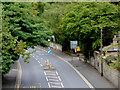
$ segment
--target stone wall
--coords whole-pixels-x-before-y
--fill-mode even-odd
[[[54,49],[62,51],[62,45],[58,44],[53,44],[51,41],[50,43],[50,47],[54,48]]]
[[[103,76],[107,79],[117,87],[119,86],[118,83],[119,85],[118,81],[119,83],[118,79],[119,81],[118,74],[118,70],[113,69],[115,68],[109,67],[108,66],[103,58]],[[91,57],[89,60],[89,64],[90,64],[97,69],[100,74],[101,72],[101,61],[99,57],[100,57],[100,53],[98,52],[94,52],[94,57]],[[107,67],[108,67],[108,68],[107,69]]]
[[[111,82],[117,87],[118,87],[118,70],[115,70],[115,69],[111,67],[107,68],[108,65],[104,62],[103,65],[104,70],[103,68],[103,74],[105,78],[106,78]]]

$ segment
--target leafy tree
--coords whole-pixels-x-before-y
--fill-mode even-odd
[[[3,11],[2,16],[3,14],[2,35],[2,56],[1,63],[2,61],[2,66],[0,66],[0,67],[2,70],[2,74],[3,76],[10,71],[10,69],[15,60],[17,60],[19,59],[19,55],[23,55],[21,56],[23,57],[25,62],[30,63],[26,60],[30,58],[30,56],[29,56],[32,52],[27,53],[25,52],[27,48],[37,45],[49,46],[48,45],[47,39],[49,38],[49,34],[52,32],[48,30],[47,27],[44,26],[44,23],[40,18],[41,15],[44,10],[44,4],[40,3],[26,3],[10,2],[6,2],[4,3],[3,4]]]
[[[2,22],[8,22],[10,23],[6,26],[10,28],[9,29],[13,37],[14,35],[14,37],[18,36],[18,40],[24,40],[22,41],[26,42],[27,46],[41,45],[48,46],[47,41],[47,40],[49,37],[49,33],[51,33],[51,31],[50,31],[44,26],[44,22],[41,20],[40,15],[44,10],[43,5],[42,3],[21,3],[15,2],[17,3],[4,3],[3,6],[3,19],[4,21]]]
[[[85,56],[88,57],[88,53],[91,52],[92,54],[94,50],[99,49],[100,43],[100,36],[101,28],[103,28],[103,35],[106,35],[106,32],[109,34],[107,35],[113,37],[114,33],[116,33],[118,30],[118,10],[117,6],[109,3],[95,3],[89,2],[91,3],[86,2],[84,3],[78,3],[71,8],[69,12],[65,13],[64,18],[63,16],[59,31],[60,36],[59,37],[62,42],[64,46],[69,46],[70,39],[71,40],[77,40],[81,42],[79,44],[81,48],[82,46],[82,50]],[[105,40],[103,41],[107,41],[107,38],[110,39],[112,38],[108,37],[107,37],[103,39]],[[105,45],[109,44],[111,42],[106,42]]]
[[[66,7],[71,5],[71,3],[63,2],[65,3],[59,2],[52,2],[50,3],[45,3],[45,5],[44,9],[45,9],[41,16],[42,20],[44,20],[45,23],[46,21],[46,27],[47,25],[49,29],[52,30],[56,40],[56,42],[62,44],[61,41],[60,42],[58,35],[59,37],[59,35],[58,31],[59,33],[59,28],[61,20],[61,17],[63,17],[65,12],[67,12],[70,8],[70,7],[68,8]]]

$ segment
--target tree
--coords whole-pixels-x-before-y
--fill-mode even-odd
[[[88,57],[89,54],[88,54],[90,51],[92,55],[93,51],[99,49],[100,43],[100,32],[102,27],[103,29],[103,31],[107,31],[112,38],[115,32],[116,33],[118,30],[118,9],[116,5],[111,4],[107,2],[103,3],[97,3],[89,2],[91,3],[86,2],[84,3],[78,3],[74,6],[72,6],[72,8],[69,12],[65,13],[64,18],[63,16],[61,24],[59,28],[60,35],[59,38],[63,41],[63,45],[69,46],[70,39],[71,40],[76,40],[80,41],[80,47],[81,47],[83,52],[86,57]],[[106,39],[111,39],[109,36],[108,38],[104,38],[104,41],[108,40]],[[104,36],[106,33],[103,32]],[[105,44],[106,46],[106,43]]]
[[[10,28],[9,29],[13,37],[14,35],[14,37],[18,36],[18,40],[24,40],[22,41],[26,42],[27,46],[41,45],[48,46],[48,44],[47,39],[49,38],[49,34],[52,32],[48,30],[47,27],[44,26],[44,22],[41,20],[40,16],[43,11],[44,7],[43,9],[43,4],[41,3],[21,3],[15,2],[17,3],[3,3],[3,22],[8,22],[10,23],[6,26]],[[41,6],[42,8],[39,7]]]
[[[26,3],[10,2],[7,2],[3,3],[3,11],[2,16],[3,14],[2,35],[2,56],[1,63],[2,61],[2,66],[0,66],[0,67],[2,70],[2,74],[3,76],[10,71],[10,69],[15,60],[18,60],[20,55],[23,57],[25,62],[30,63],[26,60],[30,58],[30,56],[29,55],[34,52],[25,53],[27,52],[25,52],[27,48],[32,47],[36,45],[39,45],[48,46],[48,44],[47,39],[49,38],[49,34],[51,33],[44,25],[44,23],[40,18],[41,13],[44,11],[44,4],[40,3]]]

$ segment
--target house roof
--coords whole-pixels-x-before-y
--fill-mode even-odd
[[[107,46],[106,47],[102,48],[102,51],[106,51],[107,50],[108,52],[117,52],[118,51],[118,46],[116,46],[117,48],[111,47],[111,45]],[[100,48],[99,50],[101,50]],[[109,47],[110,47],[110,48]],[[109,48],[109,49],[108,48]]]

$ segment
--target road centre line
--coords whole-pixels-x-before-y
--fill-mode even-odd
[[[38,63],[40,63],[39,60]]]

